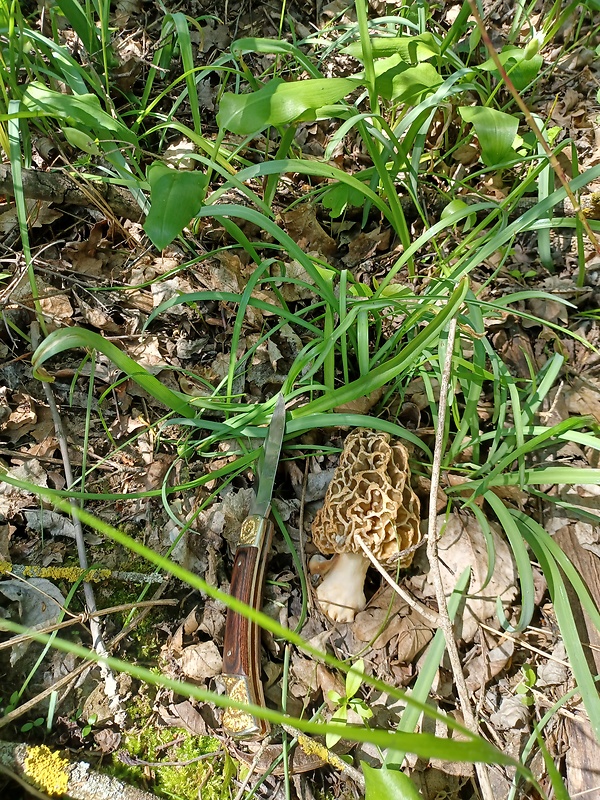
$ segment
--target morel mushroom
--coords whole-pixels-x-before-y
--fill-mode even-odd
[[[356,614],[365,608],[364,582],[370,562],[359,545],[361,539],[381,563],[397,560],[402,567],[409,567],[414,553],[409,549],[420,541],[419,518],[421,504],[409,484],[410,474],[407,449],[400,442],[391,442],[388,434],[358,428],[347,437],[339,465],[327,490],[323,507],[318,511],[312,526],[313,542],[322,553],[335,555],[329,562],[311,560],[310,571],[325,576],[316,591],[320,607],[334,622],[352,622]]]

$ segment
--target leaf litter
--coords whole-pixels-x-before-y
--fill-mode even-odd
[[[44,310],[54,325],[85,324],[119,340],[125,351],[172,386],[200,397],[227,379],[235,307],[223,300],[203,301],[193,313],[184,305],[173,306],[152,333],[141,336],[142,317],[167,299],[201,289],[242,293],[252,272],[252,265],[229,249],[191,266],[175,248],[159,257],[142,253],[139,244],[105,237],[93,217],[77,225],[78,241],[55,246],[48,263],[59,272],[41,282]],[[536,715],[573,685],[564,650],[543,585],[538,593],[538,627],[517,635],[503,635],[496,617],[496,596],[503,598],[504,612],[518,614],[518,582],[510,550],[492,525],[496,565],[487,585],[486,541],[473,516],[442,517],[445,532],[440,551],[446,592],[467,563],[474,571],[459,633],[469,687],[500,746],[518,753]],[[157,438],[150,427],[164,411],[130,381],[112,388],[100,406],[103,424],[94,419],[87,439],[83,425],[88,373],[80,372],[77,358],[62,357],[57,389],[66,408],[70,381],[79,376],[75,402],[70,408],[70,446],[77,464],[85,456],[101,466],[88,482],[88,490],[126,493],[160,489],[168,474],[173,484],[192,480],[212,469],[206,463],[182,462],[167,428]],[[207,484],[190,498],[174,498],[168,510],[153,498],[94,502],[94,513],[145,537],[161,553],[176,545],[170,556],[226,589],[239,529],[250,505],[252,475],[243,472],[214,499]],[[435,632],[430,623],[371,571],[368,578],[368,604],[351,625],[333,626],[313,608],[301,632],[310,641],[344,658],[363,652],[368,673],[408,687],[419,671],[423,652]],[[559,419],[591,414],[599,421],[597,368],[592,351],[572,340],[562,340],[545,322],[570,326],[594,345],[598,336],[596,323],[559,302],[530,299],[514,306],[538,318],[533,322],[508,312],[487,329],[510,372],[523,379],[541,366],[552,342],[569,352],[573,373],[554,398]],[[16,374],[3,398],[2,445],[13,475],[46,486],[59,487],[58,447],[40,394],[26,369]],[[356,220],[335,228],[314,204],[305,202],[280,214],[284,228],[301,247],[325,261],[341,255],[340,264],[372,279],[383,273],[392,246],[390,232],[378,224],[364,232]],[[162,670],[217,690],[225,608],[202,597],[198,610],[164,620],[158,634]],[[245,372],[235,375],[234,390],[251,401],[272,395],[282,384],[304,341],[287,325],[265,343],[259,341],[269,313],[251,308],[238,343],[238,361],[250,353]],[[0,488],[0,512],[9,525],[6,556],[30,554],[42,561],[49,536],[69,537],[68,525],[58,523],[50,509],[39,510],[35,497],[4,484]],[[571,245],[561,261],[559,241],[556,253],[557,274],[548,275],[536,259],[534,242],[524,237],[510,262],[501,269],[496,291],[506,294],[524,287],[523,270],[534,270],[536,287],[588,309],[595,287],[575,286],[576,257]],[[563,75],[575,83],[551,109],[553,123],[570,129],[588,165],[598,159],[598,144],[588,118],[589,87],[595,84],[585,50],[559,62]],[[280,477],[275,504],[289,525],[291,536],[311,553],[310,522],[336,467],[336,456],[312,456],[304,495],[301,474],[291,488]],[[325,666],[294,652],[289,669],[290,714],[325,703],[334,714],[330,691],[344,692],[340,678]],[[300,620],[300,588],[288,545],[277,540],[270,561],[264,611],[285,624]],[[219,713],[165,691],[157,700],[152,719],[186,728],[198,736],[218,731]],[[438,760],[421,766],[422,796],[435,798],[442,788],[460,797],[472,772]],[[15,581],[1,581],[0,588],[23,624],[48,624],[56,616],[42,617],[40,597]],[[550,533],[568,528],[584,549],[598,554],[598,524],[558,514],[543,521]],[[266,634],[263,667],[270,701],[281,702],[282,645]],[[427,437],[430,397],[437,394],[434,378],[408,384],[403,402],[420,412],[417,428]],[[413,570],[404,582],[415,599],[432,607],[433,592],[423,551],[417,551]],[[596,513],[596,488],[583,485],[557,490],[561,502]],[[367,695],[377,724],[394,729],[403,711],[389,699]],[[213,21],[203,27],[198,44],[203,54],[221,50],[228,39],[227,27]],[[441,664],[433,689],[450,708],[455,701],[447,664]],[[17,321],[30,319],[33,298],[15,292],[6,310]],[[311,288],[286,282],[280,292],[287,304],[311,299]],[[347,431],[340,430],[300,441],[307,448],[342,443]],[[62,212],[42,205],[34,227],[43,229],[60,221]],[[95,377],[104,394],[115,380],[99,358]],[[286,275],[310,285],[304,267],[293,261],[284,266]],[[100,543],[93,555],[110,567],[121,559]],[[547,742],[559,752],[561,719],[550,723]],[[0,219],[5,243],[14,229],[14,211],[10,208]],[[592,453],[581,448],[555,457],[591,463]],[[135,3],[118,4],[121,25],[140,11]],[[344,412],[367,413],[382,399],[375,396]],[[325,137],[316,123],[306,129],[306,145]],[[62,592],[47,580],[40,588],[64,604]],[[259,289],[252,296],[277,305],[274,291]],[[481,189],[493,196],[504,196],[502,180]],[[535,684],[522,691],[524,669],[535,670]],[[348,12],[345,4],[331,3],[322,11],[329,15]],[[455,153],[459,166],[469,168],[474,153]],[[112,291],[100,297],[92,290],[99,279]],[[231,458],[225,449],[214,460],[213,469]],[[251,24],[244,12],[239,17],[240,32]],[[506,795],[508,783],[498,780],[498,797]],[[200,598],[182,596],[182,608]],[[77,275],[77,285],[66,280],[68,271]],[[124,59],[123,66],[133,74],[134,64]],[[489,412],[482,404],[477,413],[484,419]],[[523,497],[507,496],[518,507]],[[220,233],[205,231],[205,241]],[[182,524],[191,526],[179,540]],[[266,36],[273,21],[265,17]],[[300,528],[300,499],[305,526]],[[558,88],[550,82],[548,97]]]

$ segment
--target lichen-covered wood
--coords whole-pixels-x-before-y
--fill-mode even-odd
[[[413,556],[412,547],[420,541],[420,503],[410,485],[410,473],[407,450],[400,442],[390,441],[389,434],[358,428],[347,437],[339,465],[328,488],[323,506],[318,512],[312,526],[313,542],[322,553],[336,556],[327,563],[311,562],[311,571],[325,575],[316,592],[321,609],[335,622],[351,622],[358,611],[365,608],[364,581],[369,564],[358,542],[363,541],[382,564],[399,561],[401,567],[409,567]]]
[[[61,797],[65,795],[74,800],[159,800],[155,794],[130,786],[111,776],[102,774],[91,768],[88,763],[81,761],[69,761],[56,751],[52,751],[44,745],[32,747],[19,743],[2,741],[0,745],[0,766],[16,773],[17,777],[36,788],[40,788],[48,797]]]

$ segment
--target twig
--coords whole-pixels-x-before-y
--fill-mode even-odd
[[[178,601],[174,599],[169,599],[165,600],[152,600],[123,604],[99,610],[95,612],[95,616],[102,616],[136,610],[142,607],[152,607],[160,605],[178,605]],[[89,619],[88,614],[84,612],[85,613],[74,615],[69,619],[38,629],[35,632],[46,634],[79,624],[84,625]],[[14,647],[19,643],[32,640],[30,634],[16,635],[5,641],[0,643],[0,650]]]
[[[76,179],[63,171],[44,172],[40,170],[22,169],[23,191],[25,198],[53,203],[57,207],[72,205],[87,207],[96,206],[108,217],[111,212],[116,216],[139,222],[143,221],[145,214],[130,191],[124,187],[104,183],[100,180],[83,184],[83,178]],[[7,164],[0,166],[0,193],[6,195],[14,195],[14,188],[11,167]],[[431,192],[426,198],[426,206],[434,217],[439,216],[447,201]],[[418,210],[411,196],[399,196],[399,202],[403,212],[409,218],[418,218]],[[576,204],[576,208],[568,201],[555,209],[555,216],[574,216],[580,205],[585,205],[585,197],[582,202]],[[534,206],[538,201],[534,198],[521,198],[512,211],[511,216],[520,214]],[[598,219],[600,215],[596,193],[593,194],[585,212],[586,219]],[[466,196],[466,201],[479,201],[490,198],[475,193]]]
[[[375,568],[401,598],[414,610],[436,628],[439,623],[439,615],[435,613],[425,605],[412,596],[409,592],[398,584],[381,565],[363,540],[357,537],[358,543]]]
[[[62,580],[73,584],[83,578],[90,583],[98,583],[108,580],[113,580],[134,583],[146,583],[151,584],[164,582],[168,578],[158,573],[144,573],[114,570],[101,567],[93,567],[86,569],[74,567],[57,567],[53,566],[45,567],[13,564],[9,562],[0,561],[0,575],[9,574],[24,578],[46,578],[52,580]]]
[[[48,795],[40,792],[32,786],[15,772],[4,765],[0,764],[0,773],[6,776],[26,790],[31,797],[37,798],[37,800],[48,800]]]
[[[353,780],[363,794],[365,790],[365,782],[363,774],[358,770],[324,745],[301,732],[288,725],[282,725],[283,729],[293,737],[295,738],[298,744],[305,753],[310,756],[318,756],[322,761]]]
[[[270,743],[271,737],[267,736],[261,743],[249,767],[248,771],[234,799],[235,800],[241,800],[246,789],[252,777],[256,771],[260,762],[260,759]]]
[[[445,359],[441,377],[437,424],[429,500],[429,510],[427,540],[427,555],[439,610],[438,623],[443,632],[461,709],[466,726],[475,733],[479,733],[478,726],[471,707],[468,690],[454,634],[453,624],[449,615],[441,573],[438,549],[438,538],[436,501],[440,476],[449,385],[457,323],[454,317],[449,325]],[[475,766],[484,800],[495,800],[487,767],[477,762]]]
[[[105,213],[110,210],[116,215],[139,222],[144,218],[144,213],[132,194],[128,189],[99,181],[90,183],[86,186],[81,184],[82,178],[75,180],[64,171],[44,172],[40,170],[22,169],[21,174],[24,196],[28,199],[34,199],[54,203],[58,205],[97,206]],[[11,165],[0,165],[0,193],[7,195],[15,195]]]
[[[81,674],[94,666],[88,662],[84,662],[70,672],[65,676],[30,700],[22,704],[17,708],[0,718],[0,728],[7,726],[23,715],[27,713],[52,693],[56,691],[78,679]],[[163,583],[156,591],[153,600],[141,603],[136,606],[147,606],[137,616],[108,643],[108,650],[112,651],[120,641],[128,635],[131,630],[145,618],[153,606],[159,599],[167,584]],[[97,612],[97,616],[106,613],[108,609]]]
[[[179,767],[186,766],[214,757],[219,756],[223,751],[220,749],[203,754],[186,760],[174,761],[146,761],[135,756],[130,755],[126,750],[119,751],[118,757],[121,762],[129,766],[143,766],[160,768],[170,766],[175,766]]]
[[[47,402],[50,409],[63,461],[66,483],[69,489],[74,483],[65,431],[50,384],[44,380],[42,383]],[[90,616],[90,631],[92,635],[92,646],[99,656],[109,656],[103,637],[100,625],[94,614],[97,609],[94,591],[90,582],[84,581],[83,586],[86,608]],[[123,724],[127,715],[121,704],[116,680],[112,671],[105,663],[101,662],[100,667],[101,673],[104,680],[104,689],[117,724]],[[79,562],[81,569],[87,570],[89,565],[81,522],[77,514],[73,512],[72,517]],[[31,326],[31,341],[34,348],[38,346],[40,335],[38,322],[33,322]],[[75,499],[71,497],[70,502],[71,507],[76,509],[77,503]]]

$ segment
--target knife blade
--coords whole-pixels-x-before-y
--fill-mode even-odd
[[[285,429],[285,401],[281,393],[275,405],[258,466],[258,481],[249,515],[242,523],[238,545],[235,554],[229,594],[255,609],[261,609],[265,569],[272,538],[274,525],[269,518],[273,490]],[[222,677],[227,694],[233,699],[246,703],[264,706],[264,694],[260,674],[260,627],[232,609],[228,609],[225,630]],[[224,713],[222,723],[224,731],[236,738],[257,738],[266,735],[270,729],[268,723],[240,709],[227,708]]]

